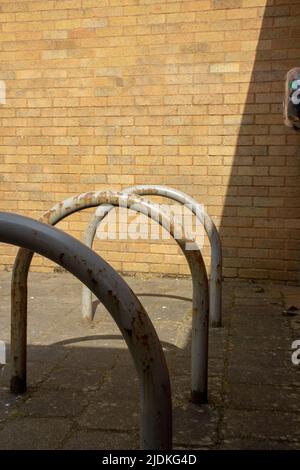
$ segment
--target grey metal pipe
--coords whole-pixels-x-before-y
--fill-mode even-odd
[[[213,327],[220,327],[222,323],[222,249],[221,242],[218,231],[214,223],[208,214],[202,208],[196,200],[183,192],[176,189],[158,185],[137,185],[122,190],[122,192],[136,194],[141,196],[148,195],[154,195],[168,198],[185,205],[189,205],[189,207],[203,225],[209,239],[211,247],[211,273],[209,287],[209,311],[210,325]],[[101,206],[103,215],[99,215],[95,214],[91,219],[84,235],[84,242],[87,246],[92,247],[98,226],[114,206]],[[84,318],[92,321],[92,296],[87,288],[83,285],[82,298],[82,313]]]
[[[0,241],[22,247],[19,261],[22,255],[31,259],[33,250],[57,263],[65,268],[91,289],[111,314],[118,326],[127,344],[135,364],[139,376],[141,408],[142,412],[141,421],[141,448],[146,449],[170,449],[172,444],[172,423],[171,394],[168,370],[160,342],[153,326],[145,310],[137,298],[123,279],[110,265],[79,241],[59,230],[32,219],[14,214],[0,212]],[[24,360],[26,366],[26,353],[18,348],[19,344],[17,340],[18,324],[27,318],[23,316],[19,317],[12,332],[12,349],[11,354],[14,373],[12,380],[12,388],[14,392],[24,391],[26,387],[26,374],[24,377]],[[22,363],[18,361],[22,355]]]
[[[193,308],[192,331],[192,401],[202,403],[207,402],[208,349],[208,284],[206,271],[202,256],[199,250],[195,251],[186,250],[185,246],[190,240],[183,238],[176,238],[177,242],[184,254],[190,267],[193,280]],[[152,203],[132,195],[115,192],[96,192],[83,194],[70,198],[56,205],[42,216],[41,221],[54,225],[67,216],[85,208],[94,207],[104,204],[126,207],[149,216],[169,231],[174,238],[174,231],[178,229],[172,216],[168,217]],[[23,297],[16,298],[16,290],[20,297],[27,288],[27,277],[33,253],[25,253],[19,250],[12,273],[12,290],[14,294],[12,301],[12,328],[21,330],[18,319],[26,317],[24,310],[27,301]],[[22,333],[17,340],[21,341]]]

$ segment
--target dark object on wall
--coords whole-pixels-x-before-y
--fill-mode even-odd
[[[285,89],[284,106],[284,121],[285,125],[289,127],[293,127],[296,131],[300,132],[300,67],[291,69],[287,74],[286,79]]]

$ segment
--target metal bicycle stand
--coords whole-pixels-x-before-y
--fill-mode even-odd
[[[182,238],[176,240],[184,254],[191,270],[193,282],[193,313],[192,336],[191,396],[193,401],[199,403],[207,403],[208,350],[208,284],[206,271],[202,256],[199,250],[195,251],[186,250],[185,246],[190,240]],[[176,224],[173,217],[169,219],[166,215],[150,202],[131,195],[115,192],[97,192],[78,195],[61,202],[44,214],[41,220],[53,225],[69,215],[80,210],[105,204],[126,207],[150,216],[170,232],[173,236],[176,229]],[[12,274],[12,289],[16,291],[16,286],[22,285],[21,293],[27,286],[27,277],[33,253],[26,253],[19,249]],[[18,319],[25,316],[22,312],[25,308],[26,299],[21,299],[17,301],[12,298],[12,328],[19,328]]]
[[[211,273],[209,285],[209,311],[210,325],[213,327],[220,327],[222,323],[222,249],[220,237],[217,229],[214,223],[210,217],[200,204],[193,198],[183,192],[176,189],[165,186],[155,185],[137,185],[122,190],[122,192],[136,194],[140,196],[149,195],[161,196],[178,202],[184,205],[188,205],[189,208],[203,225],[209,239],[211,247]],[[103,215],[93,215],[84,235],[84,242],[87,246],[92,247],[96,232],[99,225],[107,214],[113,209],[113,206],[104,206],[101,208]],[[90,304],[91,296],[87,289],[83,287],[83,316],[92,320]]]
[[[14,304],[18,306],[17,311],[13,311],[13,315],[17,314],[11,334],[11,343],[12,371],[11,390],[17,394],[26,391],[26,351],[27,283],[22,281],[27,278],[26,263],[22,265],[22,255],[25,260],[31,259],[33,254],[32,250],[64,267],[88,287],[106,307],[117,324],[127,344],[135,364],[139,379],[140,387],[141,419],[141,449],[170,449],[172,445],[172,416],[170,384],[168,370],[162,348],[154,328],[144,308],[123,279],[112,267],[90,249],[74,238],[55,228],[32,219],[14,214],[0,212],[0,242],[21,246],[19,253],[19,266],[24,268],[19,272],[20,276],[13,285],[12,296]]]

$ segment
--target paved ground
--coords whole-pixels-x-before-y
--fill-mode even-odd
[[[210,335],[209,404],[201,407],[189,403],[189,373],[191,306],[191,282],[187,279],[157,279],[147,280],[126,278],[149,312],[165,348],[172,381],[174,416],[174,448],[227,449],[300,449],[300,367],[291,363],[291,342],[300,338],[300,311],[293,308],[285,312],[288,307],[300,307],[300,288],[260,283],[224,282],[224,328],[212,330]],[[8,365],[0,373],[0,449],[125,449],[138,448],[138,392],[136,375],[125,345],[115,325],[102,307],[98,306],[95,321],[87,326],[80,320],[80,283],[68,274],[30,274],[29,336],[28,340],[29,390],[23,397],[12,397],[8,391]],[[2,272],[0,276],[0,305],[1,340],[9,341],[9,290],[10,274]]]

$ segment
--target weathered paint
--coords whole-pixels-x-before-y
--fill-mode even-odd
[[[193,291],[192,358],[192,401],[207,402],[208,346],[208,284],[206,271],[202,256],[199,250],[195,251],[186,250],[185,245],[193,239],[175,239],[184,254],[190,267],[193,280]],[[173,217],[169,217],[150,202],[133,195],[109,191],[111,192],[99,192],[82,194],[68,199],[58,204],[42,216],[41,220],[49,224],[54,225],[67,216],[79,210],[104,204],[116,206],[128,207],[149,216],[169,231],[173,237],[176,229],[176,224]],[[26,329],[26,325],[19,325],[16,318],[27,316],[24,311],[27,301],[21,297],[27,288],[27,277],[33,253],[25,254],[20,250],[16,258],[12,276],[12,290],[14,294],[12,301],[12,330],[18,329],[16,341],[24,343],[22,329]]]
[[[26,388],[26,331],[27,309],[27,274],[33,254],[33,250],[57,263],[69,271],[88,287],[106,307],[117,324],[128,346],[137,370],[140,386],[141,418],[141,448],[146,449],[170,449],[172,445],[172,417],[170,384],[168,371],[161,345],[154,328],[145,310],[130,288],[118,273],[107,263],[82,243],[61,231],[47,225],[19,215],[0,212],[0,242],[7,243],[23,247],[18,251],[17,262],[13,272],[19,274],[14,277],[12,303],[12,335],[11,340],[12,376],[11,387],[13,392],[24,392]]]
[[[147,195],[154,195],[168,198],[185,205],[188,204],[193,212],[203,225],[209,239],[211,247],[211,273],[209,287],[209,311],[210,325],[214,327],[220,327],[222,323],[222,249],[221,242],[217,228],[207,212],[202,209],[199,214],[197,210],[199,203],[194,199],[185,193],[173,188],[157,185],[138,185],[121,190],[124,193],[130,193],[142,196]],[[94,215],[91,219],[84,235],[84,241],[87,246],[92,247],[96,232],[99,225],[107,214],[109,213],[113,206],[102,206],[103,215]],[[82,300],[83,314],[84,318],[92,320],[92,298],[90,293],[84,286]]]

